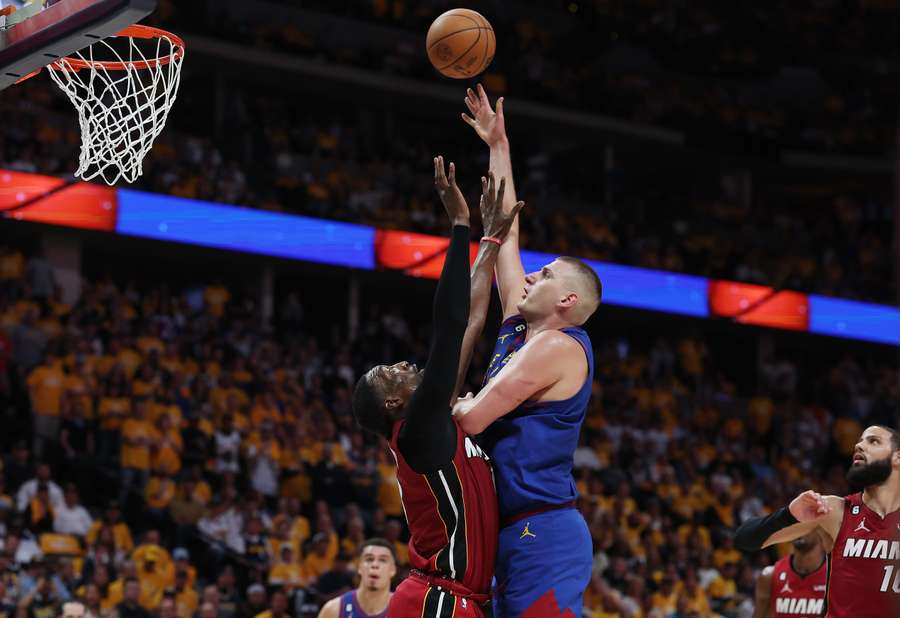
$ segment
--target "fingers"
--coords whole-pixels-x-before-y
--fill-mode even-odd
[[[474,116],[480,108],[480,101],[471,88],[467,88],[467,95],[465,98],[465,102],[468,108]]]
[[[481,178],[482,190],[482,196],[487,195],[488,191],[488,182],[486,178],[487,177],[482,176]]]
[[[816,510],[816,514],[823,515],[831,511],[824,499],[819,493],[815,492],[810,492],[810,496],[815,502]]]
[[[478,97],[475,93],[471,88],[467,88],[467,100],[472,106],[477,108],[479,106],[480,102]]]
[[[490,103],[485,91],[480,83],[477,86],[478,95],[481,103],[483,105],[490,107]]]
[[[493,172],[489,171],[488,176],[488,194],[492,199],[492,200],[496,202],[495,195],[495,178]]]
[[[502,206],[503,202],[503,198],[505,191],[505,177],[501,177],[496,199],[497,204]]]
[[[519,214],[523,207],[524,209],[525,202],[523,201],[518,201],[514,206],[511,212],[512,212],[512,217],[510,218],[515,219]]]
[[[500,97],[497,102],[496,107],[496,114],[502,118],[503,114],[503,108],[504,98]]]
[[[455,182],[455,164],[452,162],[450,162],[449,167],[449,175],[448,179],[450,184],[454,184]]]
[[[483,193],[480,197],[479,205],[479,209],[482,214],[484,214],[485,210],[485,200],[484,195]]]
[[[464,113],[462,113],[461,116],[464,122],[465,122],[470,126],[473,128],[476,128],[476,121],[471,117]]]
[[[446,184],[446,179],[445,175],[443,158],[442,156],[438,156],[434,158],[435,172],[434,179],[436,185],[441,185]],[[452,163],[451,165],[451,171],[452,169]]]

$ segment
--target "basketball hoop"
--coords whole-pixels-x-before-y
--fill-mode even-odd
[[[99,177],[111,186],[120,179],[133,183],[143,172],[142,163],[164,126],[178,91],[185,45],[179,37],[163,30],[141,25],[131,25],[112,37],[98,42],[68,57],[61,58],[48,66],[51,77],[72,102],[78,113],[82,139],[79,166],[75,175],[86,181]]]

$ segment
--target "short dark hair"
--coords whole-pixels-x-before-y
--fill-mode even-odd
[[[358,380],[353,393],[352,402],[353,413],[357,422],[363,429],[389,438],[391,431],[390,423],[382,400],[379,396],[378,390],[369,382],[369,376],[368,372]]]
[[[397,558],[395,548],[392,543],[385,539],[380,537],[375,537],[366,540],[361,544],[358,552],[358,556],[361,557],[366,547],[381,547],[389,550],[395,563],[397,562]]]
[[[875,427],[881,428],[889,433],[891,437],[892,452],[900,451],[900,431],[888,426],[882,425],[875,425]]]
[[[583,293],[579,299],[579,303],[569,317],[573,323],[579,326],[583,324],[594,314],[601,303],[602,295],[602,282],[594,269],[580,259],[568,256],[562,256],[557,259],[572,268],[579,287]]]
[[[588,281],[592,282],[595,288],[598,305],[602,299],[602,282],[596,271],[579,258],[568,256],[562,256],[557,259],[574,267],[580,276],[584,277]]]

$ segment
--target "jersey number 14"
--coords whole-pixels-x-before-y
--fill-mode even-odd
[[[885,574],[880,589],[881,592],[888,592],[891,585],[890,590],[896,593],[900,593],[900,569],[896,569],[896,574],[894,565],[889,565],[884,567]],[[892,575],[893,577],[893,583],[891,584]]]

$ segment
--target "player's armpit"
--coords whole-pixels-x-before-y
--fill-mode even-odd
[[[454,408],[454,414],[465,432],[474,435],[481,433],[495,420],[514,410],[525,401],[553,386],[561,377],[561,370],[568,365],[564,360],[568,355],[578,353],[583,355],[579,344],[566,334],[555,330],[540,333],[519,350],[508,364],[472,399],[459,402]]]
[[[761,573],[757,579],[754,597],[754,609],[753,618],[770,618],[771,581],[774,570],[773,566],[767,566]]]

